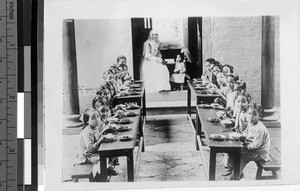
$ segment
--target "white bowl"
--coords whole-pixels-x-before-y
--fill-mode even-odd
[[[227,119],[223,120],[221,120],[220,123],[225,127],[231,127],[233,123],[231,120]]]
[[[242,135],[242,134],[235,132],[228,134],[229,138],[235,140],[239,140]]]

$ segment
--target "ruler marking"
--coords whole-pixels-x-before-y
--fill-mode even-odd
[[[3,134],[6,134],[5,140],[0,140],[0,145],[4,145],[6,148],[6,152],[0,153],[2,159],[7,159],[5,160],[0,160],[0,162],[5,163],[5,169],[1,170],[0,176],[7,181],[2,181],[5,185],[7,191],[14,190],[16,181],[17,165],[16,163],[17,159],[17,146],[14,144],[17,142],[15,121],[17,109],[15,109],[17,100],[15,98],[16,91],[17,87],[15,83],[17,74],[16,75],[17,63],[16,64],[17,56],[17,48],[18,44],[17,35],[17,0],[6,0],[3,4],[5,3],[6,7],[0,10],[5,11],[3,15],[0,15],[0,18],[5,22],[0,22],[0,27],[4,33],[4,35],[0,36],[2,42],[7,42],[1,44],[5,45],[0,47],[5,55],[0,57],[0,62],[6,63],[2,66],[6,68],[4,75],[7,78],[0,78],[6,84],[3,87],[7,90],[4,93],[4,98],[0,98],[1,104],[0,110],[6,115],[6,119],[0,119],[2,122],[0,123],[6,123]],[[0,131],[2,134],[2,127]]]

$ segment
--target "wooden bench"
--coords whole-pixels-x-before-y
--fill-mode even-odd
[[[256,180],[276,179],[278,178],[277,173],[278,170],[280,170],[281,166],[277,160],[275,159],[270,155],[270,161],[264,162],[266,161],[256,162],[258,168],[257,171],[256,176]],[[270,176],[262,176],[262,172],[263,170],[267,171],[271,171],[272,173],[272,175]]]
[[[77,164],[79,165],[74,165],[71,176],[72,180],[73,178],[75,182],[78,182],[80,178],[81,179],[89,179],[90,183],[91,182],[93,181],[93,177],[92,172],[94,164]]]

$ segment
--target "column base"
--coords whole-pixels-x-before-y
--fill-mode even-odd
[[[274,107],[270,109],[264,109],[264,117],[271,116],[275,114],[276,112],[276,108]]]
[[[270,128],[274,128],[279,127],[280,129],[281,125],[280,120],[280,115],[276,108],[271,108],[273,109],[266,109],[264,110],[264,114],[263,119],[260,120],[265,124],[266,127]]]
[[[64,128],[79,128],[83,127],[84,124],[83,123],[79,118],[82,116],[78,114],[73,114],[75,115],[64,115],[64,119],[63,124]]]

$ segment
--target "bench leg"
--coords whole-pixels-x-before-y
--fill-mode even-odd
[[[258,167],[256,175],[256,180],[261,180],[262,178],[262,170],[263,170],[261,166],[259,164]]]
[[[277,171],[273,170],[272,173],[274,179],[278,179]]]
[[[79,178],[75,178],[74,181],[74,182],[78,182],[79,180]]]

